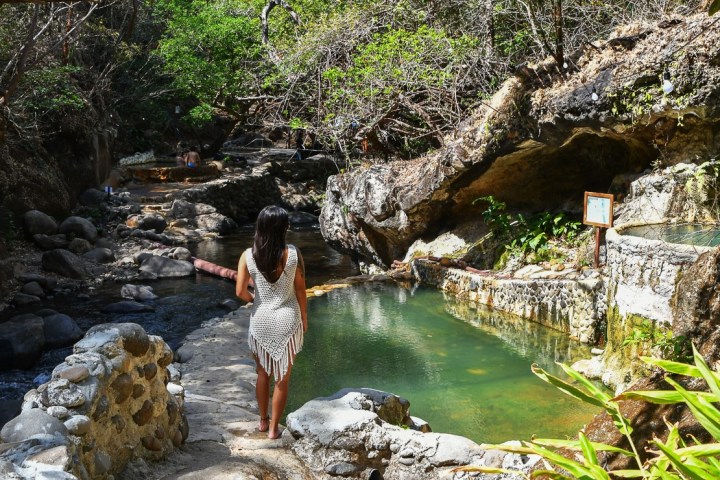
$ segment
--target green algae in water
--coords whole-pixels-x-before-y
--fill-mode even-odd
[[[465,304],[449,301],[438,291],[421,288],[411,292],[394,285],[367,284],[338,290],[309,301],[309,328],[303,351],[296,360],[286,412],[292,411],[313,398],[330,395],[345,387],[368,387],[395,393],[410,400],[410,413],[429,422],[434,431],[463,435],[477,442],[500,442],[512,439],[528,439],[532,436],[564,438],[572,436],[598,412],[543,382],[530,372],[530,364],[536,363],[556,374],[561,370],[553,362],[571,363],[590,356],[589,348],[567,338],[563,334],[519,318],[470,308]]]

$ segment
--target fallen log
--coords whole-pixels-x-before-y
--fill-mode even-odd
[[[207,261],[201,259],[195,258],[193,262],[194,265],[197,270],[201,271],[225,278],[233,281],[237,281],[237,271],[224,267],[217,265]]]

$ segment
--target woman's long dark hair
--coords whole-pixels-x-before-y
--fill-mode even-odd
[[[286,246],[285,235],[289,225],[288,212],[283,208],[276,206],[266,206],[259,214],[257,219],[253,245],[252,250],[253,257],[258,268],[262,272],[266,279],[272,282],[276,281],[279,276],[277,269],[281,266]]]

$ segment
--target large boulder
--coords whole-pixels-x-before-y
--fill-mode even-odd
[[[32,237],[34,243],[43,250],[62,249],[66,249],[69,244],[66,235],[62,234],[49,235],[43,234],[36,234]]]
[[[636,173],[651,167],[661,154],[665,165],[714,156],[718,149],[715,138],[720,117],[720,65],[711,60],[720,54],[720,33],[711,28],[712,19],[706,13],[683,18],[676,23],[644,26],[641,34],[601,42],[580,52],[571,69],[564,72],[552,59],[519,69],[491,98],[475,111],[445,140],[442,148],[418,159],[363,166],[329,178],[320,221],[322,233],[330,245],[357,258],[389,267],[394,259],[401,259],[414,240],[443,231],[470,218],[480,219],[482,208],[473,201],[491,195],[507,204],[509,210],[582,212],[584,191],[607,192],[617,174]],[[660,88],[668,49],[692,41],[694,31],[712,32],[698,48],[698,63],[681,62],[671,68],[676,91],[684,94],[662,95]],[[592,100],[590,85],[600,94],[597,101]]]
[[[166,278],[183,277],[193,275],[195,271],[194,265],[190,262],[172,259],[155,255],[151,255],[143,260],[139,269],[140,271],[153,275],[157,278]]]
[[[230,233],[237,228],[237,224],[231,219],[219,213],[212,213],[195,216],[195,222],[198,228],[221,235],[225,235]]]
[[[162,233],[167,226],[167,221],[164,216],[156,213],[152,213],[147,215],[142,216],[137,219],[137,228],[147,231],[151,230],[158,234]]]
[[[58,230],[58,226],[55,220],[47,214],[37,210],[28,210],[23,216],[23,225],[24,231],[27,237],[30,238],[37,234],[48,235],[52,235],[56,234]]]
[[[96,242],[98,234],[96,226],[90,221],[84,218],[76,216],[70,216],[61,223],[59,227],[59,232],[67,235],[71,235],[75,237],[82,238],[92,243]]]
[[[172,204],[169,211],[170,216],[177,219],[184,218],[188,219],[200,215],[204,215],[214,213],[218,210],[213,206],[201,203],[193,203],[180,199],[175,199]]]
[[[709,252],[703,253],[698,259],[682,276],[678,284],[672,301],[673,309],[673,319],[672,330],[674,335],[687,337],[711,365],[720,360],[720,247]]]
[[[72,318],[64,314],[56,314],[43,317],[43,328],[46,345],[52,348],[66,346],[71,344],[83,337],[83,331]]]
[[[284,437],[294,451],[320,479],[329,475],[350,478],[390,478],[424,480],[453,477],[451,470],[457,466],[470,464],[491,467],[511,466],[527,472],[539,459],[537,455],[523,456],[485,450],[467,438],[448,434],[424,433],[416,429],[408,414],[409,402],[393,394],[370,389],[344,389],[331,396],[312,400],[287,416],[287,433]],[[521,479],[522,475],[508,475],[506,479]]]
[[[32,314],[24,314],[13,317],[9,320],[0,324],[0,369],[7,368],[29,368],[33,366],[39,357],[46,342],[44,334],[44,323],[43,318]]]
[[[114,261],[115,259],[114,253],[108,248],[95,248],[85,252],[82,256],[82,258],[91,262],[98,263],[109,263]]]
[[[7,443],[24,441],[32,436],[40,434],[51,435],[60,434],[62,435],[67,434],[67,430],[63,422],[38,408],[24,410],[20,415],[7,423],[0,432],[0,439]]]
[[[47,271],[59,274],[68,277],[78,279],[82,279],[89,276],[82,259],[68,250],[58,249],[45,252],[42,256],[42,268]]]

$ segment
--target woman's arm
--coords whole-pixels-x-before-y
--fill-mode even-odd
[[[238,267],[238,272],[236,286],[236,296],[246,302],[254,302],[254,294],[249,291],[248,287],[251,282],[251,278],[247,267],[246,254],[244,251],[239,260]]]
[[[298,259],[298,266],[296,270],[294,281],[294,287],[300,308],[303,327],[303,331],[306,332],[308,328],[307,309],[307,300],[305,276],[305,271],[304,262],[299,250],[296,248]]]

